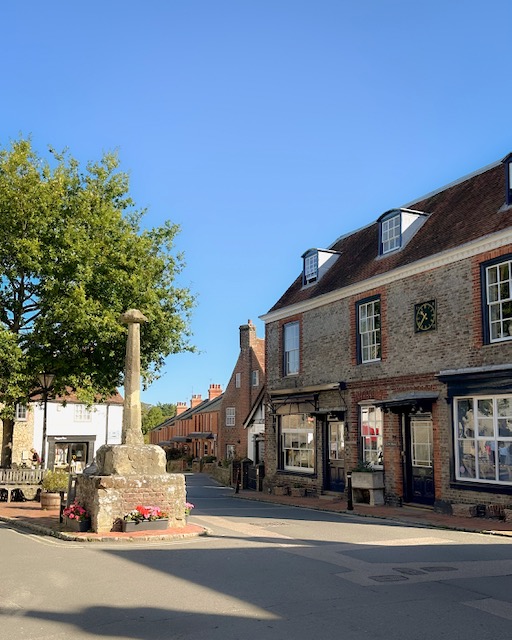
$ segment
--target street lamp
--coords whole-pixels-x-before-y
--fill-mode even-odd
[[[42,447],[41,450],[41,468],[45,469],[46,449],[47,416],[47,407],[48,393],[52,387],[55,376],[53,373],[44,372],[37,375],[43,392],[44,405],[43,416]]]

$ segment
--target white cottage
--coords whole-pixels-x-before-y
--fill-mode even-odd
[[[32,463],[32,448],[45,460],[44,467],[67,470],[81,473],[87,464],[91,463],[98,448],[104,444],[121,444],[121,439],[123,408],[123,397],[117,393],[104,402],[94,404],[89,407],[72,394],[63,398],[49,398],[47,403],[46,430],[44,436],[44,402],[39,398],[35,398],[27,407],[18,404],[12,434],[12,439],[9,444],[11,450],[4,452],[3,466],[13,466],[30,467]]]

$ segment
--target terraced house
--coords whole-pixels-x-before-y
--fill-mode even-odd
[[[301,485],[312,491],[344,491],[347,472],[364,462],[384,471],[386,501],[390,503],[422,503],[449,511],[456,505],[484,505],[500,508],[512,504],[512,153],[506,158],[402,207],[385,212],[371,224],[336,240],[328,249],[311,248],[302,255],[302,273],[263,318],[266,326],[266,376],[269,412],[266,427],[266,480],[268,487]]]

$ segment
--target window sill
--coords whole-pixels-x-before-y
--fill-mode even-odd
[[[316,478],[318,477],[316,473],[316,472],[293,471],[289,470],[281,469],[277,469],[277,474],[284,476],[291,476],[295,477],[300,476],[306,478]]]
[[[508,495],[512,495],[512,484],[492,484],[482,483],[477,481],[473,482],[467,481],[452,481],[449,488],[453,489],[467,491],[476,491],[484,493],[492,493],[494,494],[499,493]]]

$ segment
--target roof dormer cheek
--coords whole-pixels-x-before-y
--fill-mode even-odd
[[[378,219],[379,225],[379,250],[378,255],[383,256],[402,249],[419,229],[422,226],[429,214],[414,210],[403,208],[391,210],[385,213]]]
[[[304,288],[317,282],[327,272],[341,254],[335,251],[312,248],[305,252],[302,256],[303,261],[302,284]]]

